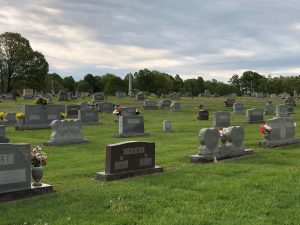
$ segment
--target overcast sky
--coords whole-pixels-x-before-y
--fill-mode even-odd
[[[88,73],[99,75],[106,73],[113,73],[122,77],[127,74],[144,68],[166,72],[172,75],[178,74],[184,79],[193,77],[202,76],[206,79],[214,79],[226,81],[234,74],[241,74],[248,69],[267,75],[300,75],[300,0],[257,0],[253,1],[239,0],[85,0],[0,0],[0,33],[7,32],[17,32],[29,40],[33,49],[43,53],[50,65],[50,72],[55,72],[64,77],[71,75],[78,80]]]

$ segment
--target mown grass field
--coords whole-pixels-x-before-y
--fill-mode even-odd
[[[197,153],[199,145],[198,134],[201,128],[212,126],[212,112],[217,111],[232,111],[223,105],[224,98],[184,98],[180,100],[182,112],[175,113],[167,110],[142,110],[142,102],[128,99],[118,99],[110,97],[108,101],[125,105],[134,105],[140,109],[145,121],[145,132],[150,133],[150,136],[134,138],[113,138],[112,135],[118,131],[118,124],[113,121],[113,114],[99,114],[102,125],[87,125],[83,127],[83,133],[91,142],[87,144],[72,145],[59,147],[42,147],[49,155],[48,164],[45,168],[43,182],[54,185],[55,193],[7,203],[0,203],[0,224],[6,225],[41,224],[46,225],[75,224],[94,225],[103,224],[110,225],[159,224],[163,225],[212,224],[226,225],[233,224],[242,225],[259,224],[263,225],[274,224],[300,224],[300,145],[288,146],[271,149],[262,149],[258,147],[258,143],[262,138],[258,128],[259,124],[245,124],[245,115],[231,115],[232,125],[242,125],[245,129],[245,144],[247,148],[254,148],[254,156],[210,164],[190,164],[187,160],[188,155]],[[156,164],[164,167],[165,173],[138,177],[110,182],[103,182],[94,180],[95,172],[104,170],[106,144],[116,143],[127,140],[136,140],[151,141],[156,143]],[[7,127],[7,135],[12,143],[29,143],[34,147],[49,139],[51,130],[16,131],[11,127]],[[243,103],[245,109],[257,107],[263,108],[267,99],[249,98],[238,98],[237,101]],[[25,103],[22,99],[16,102],[10,101],[4,101],[0,103],[0,111],[17,111],[17,107]],[[197,121],[196,116],[196,107],[201,103],[210,113],[210,121]],[[174,133],[162,133],[162,122],[165,118],[171,120]],[[296,121],[300,120],[299,107],[295,107],[295,112],[292,116]],[[298,125],[296,133],[300,136],[300,129]],[[281,99],[272,100],[276,103],[281,103]],[[265,120],[272,117],[265,115]],[[76,102],[66,102],[71,104]]]

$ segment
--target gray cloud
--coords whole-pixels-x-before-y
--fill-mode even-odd
[[[136,0],[127,1],[121,0],[82,1],[70,0],[16,1],[2,0],[0,10],[0,32],[11,31],[20,33],[31,41],[32,45],[44,53],[50,64],[51,71],[57,72],[63,75],[73,75],[78,79],[88,73],[98,74],[110,72],[123,76],[129,72],[144,68],[155,69],[174,74],[178,73],[185,78],[205,74],[207,79],[216,77],[223,80],[228,80],[231,75],[247,70],[252,70],[267,74],[300,74],[300,67],[298,61],[300,54],[300,19],[298,15],[300,4],[297,0],[276,1],[259,0],[255,1],[229,0],[215,0],[207,1],[189,0],[185,1],[177,0],[154,0],[150,1]]]

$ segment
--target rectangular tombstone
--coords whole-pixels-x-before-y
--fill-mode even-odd
[[[242,114],[243,112],[243,104],[241,103],[234,103],[233,106],[233,112],[237,114]]]
[[[8,112],[10,113],[6,113],[5,118],[7,120],[5,124],[8,125],[15,125],[17,123],[16,120],[16,113]]]
[[[216,127],[226,127],[230,126],[230,113],[226,112],[215,112],[213,115],[213,126]]]
[[[121,115],[124,116],[131,116],[136,115],[136,108],[132,107],[122,107],[121,110]]]
[[[100,101],[104,100],[104,92],[95,92],[93,95],[93,101]]]
[[[0,143],[8,143],[9,141],[8,137],[7,139],[6,136],[6,129],[5,125],[0,125]]]
[[[23,89],[23,98],[26,99],[33,99],[34,97],[34,90],[32,89]]]
[[[274,115],[275,113],[275,106],[271,103],[273,102],[267,102],[265,108],[264,113],[265,111],[265,115]]]
[[[256,98],[263,98],[264,97],[264,93],[257,92],[256,94]]]
[[[170,101],[172,100],[161,100],[159,103],[159,109],[169,109],[172,102]]]
[[[276,98],[277,96],[277,94],[273,94],[275,93],[271,94],[270,98],[271,97],[272,98]]]
[[[99,124],[99,122],[98,111],[93,109],[80,109],[82,110],[78,110],[78,119],[82,121],[82,124]]]
[[[175,112],[180,112],[181,111],[180,108],[180,103],[179,102],[175,102],[173,101],[170,106],[170,111]]]
[[[16,96],[12,93],[9,93],[5,94],[5,100],[16,100]]]
[[[207,110],[198,110],[198,114],[197,119],[200,120],[209,120],[209,111]]]
[[[144,101],[143,106],[144,109],[147,110],[153,110],[158,109],[157,104],[156,106],[156,101]]]
[[[279,104],[281,105],[277,105],[276,108],[276,117],[288,117],[289,115],[289,106],[286,104]]]
[[[140,136],[144,136],[148,135],[148,134],[144,132],[144,120],[142,116],[138,116],[136,115],[134,116],[119,116],[119,132],[116,136],[115,134],[114,137],[125,137]]]
[[[113,103],[109,102],[100,102],[96,104],[97,106],[98,113],[99,112],[109,113],[113,112]]]
[[[80,109],[83,110],[88,109],[88,103],[86,102],[82,102],[78,103],[80,105]]]
[[[128,141],[115,144],[111,144],[106,146],[106,157],[105,172],[96,172],[96,179],[106,181],[120,179],[133,176],[153,173],[160,172],[164,172],[162,167],[155,166],[155,143],[151,142]]]
[[[248,109],[246,112],[246,123],[260,123],[264,122],[264,114],[263,109],[253,108],[252,109]]]
[[[82,109],[81,108],[80,105],[66,105],[65,108],[65,113],[66,113],[68,118],[77,118],[78,116],[78,110]]]
[[[31,169],[30,148],[30,144],[0,144],[0,193],[3,193],[15,191],[29,189],[31,188]]]

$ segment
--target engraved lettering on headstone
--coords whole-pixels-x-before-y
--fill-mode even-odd
[[[5,165],[9,165],[14,163],[14,155],[12,154],[7,154],[3,155],[0,155],[0,166]]]
[[[124,169],[128,168],[128,160],[123,160],[125,161],[116,161],[115,163],[115,167],[116,171],[118,169]]]
[[[152,158],[141,158],[140,161],[140,166],[148,166],[152,164]]]
[[[19,169],[17,170],[12,170],[0,171],[0,185],[6,184],[17,183],[26,182],[26,170],[24,169]]]
[[[40,116],[38,115],[29,115],[29,120],[40,120]]]
[[[129,124],[139,124],[140,122],[140,120],[138,119],[128,119],[127,122]]]

